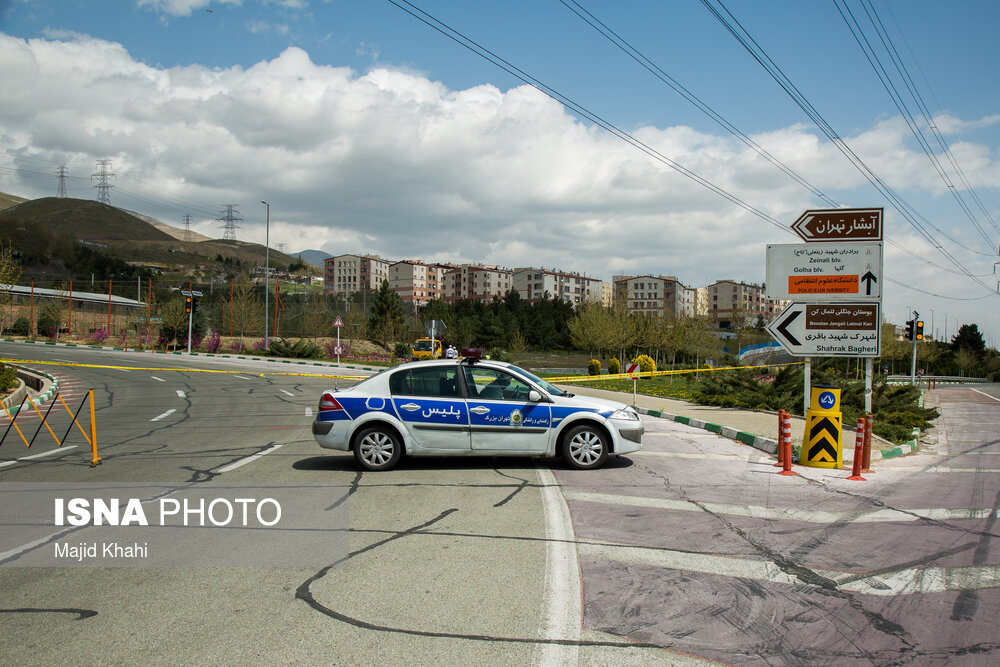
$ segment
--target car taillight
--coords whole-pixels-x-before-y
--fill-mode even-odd
[[[319,403],[318,410],[320,412],[326,412],[343,410],[343,408],[330,392],[324,392],[321,396]]]

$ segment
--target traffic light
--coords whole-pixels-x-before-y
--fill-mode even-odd
[[[919,341],[923,340],[924,336],[923,334],[924,322],[916,319],[914,331],[915,340]]]
[[[188,296],[186,299],[186,304],[185,309],[186,313],[192,313],[194,301],[192,297]]]
[[[911,320],[906,322],[906,331],[905,340],[914,340],[915,330],[915,321]]]
[[[198,311],[198,301],[195,297],[191,301],[191,312],[195,315]]]

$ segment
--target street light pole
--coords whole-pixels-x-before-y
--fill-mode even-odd
[[[269,349],[268,326],[269,300],[269,203],[263,200],[259,201],[266,206],[266,211],[265,264],[265,313],[264,322],[265,326],[264,339],[264,350]]]

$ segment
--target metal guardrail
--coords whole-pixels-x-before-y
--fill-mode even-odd
[[[978,378],[957,376],[923,375],[916,378],[918,384],[927,382],[944,383],[961,383],[988,384],[994,382],[988,378]],[[887,375],[887,382],[909,382],[912,376],[908,375]]]

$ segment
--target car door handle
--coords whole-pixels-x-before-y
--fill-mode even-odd
[[[476,406],[478,407],[470,408],[469,412],[475,413],[479,415],[482,415],[490,412],[489,408],[482,406]]]
[[[402,409],[412,412],[420,409],[420,405],[410,402],[412,403],[403,404],[399,406]]]

